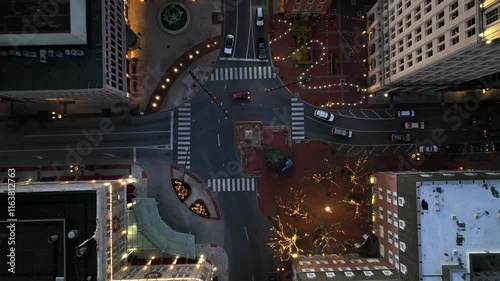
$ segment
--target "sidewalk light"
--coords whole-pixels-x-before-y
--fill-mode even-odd
[[[158,104],[154,103],[152,104],[153,108],[156,108],[158,106],[156,105]]]
[[[156,100],[160,100],[160,96],[157,95],[155,98]]]
[[[164,80],[168,83],[171,81],[169,80],[171,79],[167,78]]]
[[[173,71],[176,73],[178,72],[178,69],[176,68],[175,67]]]

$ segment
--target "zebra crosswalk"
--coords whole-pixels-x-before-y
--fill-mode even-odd
[[[256,66],[252,67],[233,67],[219,68],[215,68],[213,73],[210,76],[210,80],[214,81],[225,80],[238,80],[261,79],[269,79],[277,77],[275,72],[273,71],[271,66]]]
[[[242,191],[256,191],[256,178],[235,178],[229,179],[225,178],[223,179],[208,179],[208,187],[212,189],[214,193],[215,192],[221,192]]]
[[[291,105],[292,133],[292,140],[300,140],[305,139],[305,134],[304,111],[304,104],[301,102],[296,98],[291,98]]]
[[[190,169],[190,146],[191,114],[191,110],[190,103],[185,103],[184,105],[178,108],[177,115],[177,164],[184,166],[186,169]]]

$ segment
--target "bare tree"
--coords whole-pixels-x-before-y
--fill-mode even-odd
[[[289,260],[292,256],[297,255],[304,251],[296,244],[299,240],[308,236],[308,234],[300,234],[297,229],[293,227],[287,222],[284,226],[281,221],[279,216],[275,216],[277,217],[273,217],[274,225],[270,230],[276,235],[276,237],[271,238],[269,243],[266,244],[274,251],[275,257],[279,258],[281,261],[285,261]]]
[[[323,160],[325,164],[323,169],[321,172],[315,173],[314,173],[310,179],[317,183],[321,182],[325,182],[329,184],[331,184],[335,186],[338,186],[338,180],[339,180],[337,171],[341,171],[329,162],[328,158],[324,158]]]
[[[333,244],[338,243],[339,237],[340,239],[339,234],[344,234],[346,233],[342,230],[334,228],[339,225],[338,223],[330,226],[320,225],[318,229],[315,230],[315,238],[313,246],[318,247],[322,250],[320,251],[325,251],[325,249],[333,248]]]
[[[369,158],[369,156],[365,154],[357,156],[353,159],[347,158],[344,164],[342,171],[341,171],[347,181],[354,185],[353,189],[358,186],[362,186],[365,185],[364,182],[368,173],[366,170],[366,166]]]
[[[293,217],[298,217],[303,219],[307,222],[311,221],[309,214],[304,210],[304,206],[306,195],[301,189],[295,189],[294,187],[290,187],[290,191],[286,199],[281,198],[283,197],[278,197],[276,201],[278,207],[284,209],[286,215]]]

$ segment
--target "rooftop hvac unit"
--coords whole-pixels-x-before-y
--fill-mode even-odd
[[[451,215],[452,220],[457,220],[457,215],[453,215],[455,214]]]
[[[306,276],[307,274],[307,278],[311,279],[316,277],[315,273],[307,273]]]
[[[476,212],[475,214],[474,212],[474,217],[475,219],[479,219],[480,215],[480,214]]]
[[[438,206],[436,206],[435,209],[436,212],[439,212],[440,211],[440,207]]]
[[[497,216],[498,219],[500,219],[500,213],[498,213]]]

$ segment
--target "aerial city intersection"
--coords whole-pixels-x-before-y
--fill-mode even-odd
[[[500,275],[500,154],[498,89],[500,85],[500,1],[465,0],[387,1],[351,0],[238,0],[217,1],[195,0],[120,0],[52,1],[28,0],[4,4],[0,46],[0,182],[2,215],[0,219],[1,280],[99,280],[294,281],[367,280],[497,280]]]

